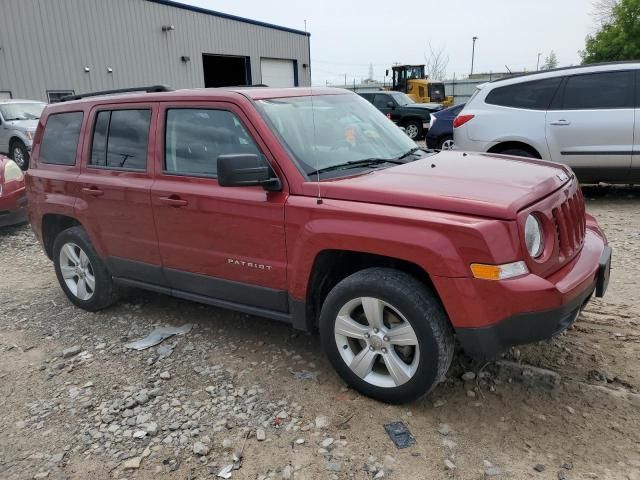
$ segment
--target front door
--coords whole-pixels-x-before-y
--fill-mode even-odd
[[[632,156],[635,114],[634,108],[635,76],[633,70],[584,74],[569,76],[560,92],[561,97],[554,101],[546,116],[546,136],[552,160],[570,165],[582,182],[615,180],[629,174]]]
[[[81,173],[77,180],[79,184],[79,198],[75,206],[77,217],[87,229],[99,252],[106,260],[114,276],[160,285],[164,283],[151,203],[150,190],[153,182],[154,130],[151,126],[156,119],[152,104],[127,104],[125,108],[121,105],[101,105],[91,111],[88,126],[93,134],[85,136],[86,140],[83,149]]]
[[[157,131],[163,132],[162,155],[158,156],[157,175],[151,194],[165,276],[173,290],[179,295],[201,300],[212,299],[238,307],[247,306],[270,311],[288,312],[288,299],[286,293],[286,257],[284,223],[284,207],[287,196],[284,192],[268,192],[260,187],[221,187],[216,179],[218,155],[240,153],[256,153],[268,160],[266,149],[239,108],[227,103],[165,105],[160,110],[165,125]]]
[[[396,123],[398,122],[400,115],[397,113],[395,111],[397,104],[392,95],[386,94],[376,94],[373,101],[374,106],[380,110],[383,113],[390,119]]]

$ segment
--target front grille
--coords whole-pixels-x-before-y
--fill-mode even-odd
[[[572,257],[582,246],[586,232],[585,207],[584,199],[579,189],[575,193],[552,211],[553,219],[555,224],[561,260]]]

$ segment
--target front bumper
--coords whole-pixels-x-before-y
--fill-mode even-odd
[[[547,279],[531,274],[505,281],[490,281],[467,278],[463,279],[434,279],[438,292],[448,292],[441,296],[462,347],[472,357],[486,359],[493,358],[512,346],[546,340],[562,332],[576,320],[581,310],[594,294],[601,297],[605,293],[608,283],[612,250],[606,243],[605,237],[595,222],[589,222],[582,250],[573,260]]]
[[[10,226],[27,222],[27,199],[24,187],[22,189],[11,193],[3,197],[0,197],[0,227]]]

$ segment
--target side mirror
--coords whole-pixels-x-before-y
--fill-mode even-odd
[[[390,102],[387,102],[386,106],[389,108],[393,109],[395,108],[395,104],[393,102],[389,101]]]
[[[273,175],[271,168],[265,163],[261,156],[254,154],[228,154],[226,155],[220,155],[217,160],[217,172],[219,185],[224,187],[239,186],[262,186],[267,190],[272,190],[277,191],[281,189],[281,184],[279,179]]]

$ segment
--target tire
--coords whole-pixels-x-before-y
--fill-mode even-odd
[[[513,148],[515,149],[508,149],[498,152],[497,153],[505,155],[516,156],[531,158],[537,158],[533,153],[527,150],[523,149]]]
[[[453,146],[453,137],[450,135],[448,135],[443,137],[439,140],[438,149],[441,150],[451,150]]]
[[[28,151],[25,145],[19,140],[14,140],[11,144],[9,150],[9,157],[23,170],[27,170],[29,165],[30,156]]]
[[[346,383],[362,394],[384,402],[396,404],[412,401],[429,392],[443,380],[452,360],[454,349],[453,330],[439,301],[429,289],[413,277],[403,272],[387,268],[370,268],[356,273],[339,282],[329,293],[322,307],[319,326],[323,348],[333,366]],[[380,310],[384,328],[379,331],[371,327],[377,323],[369,321],[364,309],[366,303],[370,311],[377,311],[378,301],[383,304]],[[390,361],[397,372],[398,358],[402,363],[403,375],[393,375],[387,366]],[[397,335],[388,323],[399,320],[403,335]],[[370,363],[374,368],[363,368],[359,375],[352,369],[353,364],[361,365]],[[351,328],[363,337],[350,338],[341,334]],[[373,355],[375,360],[357,362],[358,358],[370,359]],[[348,316],[344,313],[351,308],[355,308]],[[415,337],[409,335],[407,323]],[[414,341],[417,346],[407,346]]]
[[[422,139],[424,135],[422,125],[420,122],[413,120],[407,121],[404,125],[405,130],[407,135],[413,140],[417,140]]]
[[[88,311],[97,311],[113,305],[119,299],[119,292],[111,276],[104,263],[97,254],[85,230],[81,226],[76,226],[63,231],[56,237],[53,247],[53,259],[57,278],[64,292],[72,303],[81,308]],[[81,281],[84,281],[84,291],[80,286]],[[75,255],[75,261],[71,258]]]

